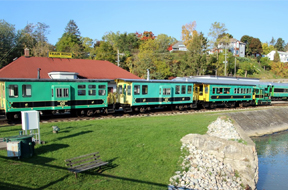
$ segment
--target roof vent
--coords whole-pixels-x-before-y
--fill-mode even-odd
[[[27,48],[25,48],[24,51],[24,55],[26,58],[30,57],[29,53],[29,49]]]

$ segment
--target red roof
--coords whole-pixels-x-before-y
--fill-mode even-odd
[[[73,59],[50,58],[46,57],[26,57],[22,56],[0,70],[0,78],[37,78],[37,72],[39,67],[41,69],[40,74],[40,78],[45,79],[49,79],[48,72],[74,72],[78,73],[79,77],[83,78],[92,79],[114,79],[118,78],[133,79],[140,79],[139,77],[117,66],[112,63],[107,61],[97,60]]]

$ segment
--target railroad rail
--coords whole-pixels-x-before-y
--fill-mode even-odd
[[[44,116],[40,117],[40,122],[42,123],[63,122],[73,121],[90,120],[111,119],[118,118],[123,118],[142,117],[153,116],[170,115],[191,114],[195,113],[216,112],[222,112],[228,111],[241,110],[258,109],[272,107],[270,106],[249,106],[247,107],[241,107],[231,108],[219,107],[212,109],[189,109],[181,111],[177,110],[154,109],[154,110],[149,112],[143,113],[125,113],[121,111],[118,111],[112,114],[107,115],[103,114],[99,114],[92,117],[82,116],[84,117],[78,117],[72,116],[68,114],[58,115],[53,115],[53,117],[49,116]],[[21,124],[21,120],[17,120],[10,123],[3,117],[0,117],[0,127],[4,125],[10,124],[14,125],[19,124]],[[288,101],[275,101],[271,103],[273,107],[277,106],[288,106]]]

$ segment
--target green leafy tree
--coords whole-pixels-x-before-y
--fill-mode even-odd
[[[95,55],[94,59],[97,60],[106,60],[112,63],[116,64],[116,59],[117,53],[114,49],[112,45],[108,42],[103,41],[99,43],[101,44],[100,45],[99,47],[95,47],[95,52],[94,50]]]
[[[264,70],[270,70],[271,68],[270,64],[271,62],[269,58],[267,57],[261,57],[260,62],[262,68],[264,68]]]
[[[56,44],[56,51],[63,52],[69,52],[73,54],[73,58],[84,58],[86,54],[84,50],[83,43],[81,39],[81,35],[79,29],[74,20],[70,20],[67,25],[64,33],[57,43]]]
[[[249,48],[252,54],[256,55],[257,54],[262,54],[263,50],[262,49],[262,45],[261,41],[257,38],[253,38],[251,41],[250,45],[249,43]]]
[[[14,25],[12,25],[8,23],[4,20],[0,20],[0,67],[2,67],[12,62],[13,58],[14,58],[19,55],[15,50],[18,48],[16,48],[17,44],[17,38],[18,38]]]
[[[276,62],[280,62],[280,57],[278,51],[276,51],[274,55],[274,60],[272,61]]]
[[[269,45],[268,47],[268,43],[262,43],[262,46],[263,54],[267,55],[269,53],[274,50],[275,50],[274,46],[273,45]]]
[[[150,73],[150,78],[153,79],[163,79],[168,77],[171,76],[169,65],[167,62],[171,61],[171,55],[167,54],[169,55],[162,54],[157,53],[157,50],[159,50],[159,43],[155,42],[157,41],[153,39],[148,39],[143,42],[140,46],[139,50],[139,54],[135,57],[135,62],[133,70],[135,74],[136,74],[142,78],[146,78],[146,70],[149,69]]]
[[[240,41],[245,43],[246,45],[245,51],[246,55],[246,56],[250,56],[252,53],[251,49],[249,47],[253,38],[253,37],[246,35],[245,35],[241,37]]]
[[[156,38],[155,40],[157,44],[158,42],[159,47],[157,51],[159,53],[163,53],[168,52],[168,47],[176,42],[177,42],[176,38],[174,38],[165,34],[159,34]]]
[[[279,51],[284,51],[285,43],[285,42],[282,38],[278,38],[276,43],[274,47]]]
[[[275,44],[275,40],[273,36],[270,42],[270,45],[274,46]]]

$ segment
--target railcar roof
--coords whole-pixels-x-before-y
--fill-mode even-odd
[[[115,81],[111,79],[41,79],[29,78],[31,79],[27,78],[0,78],[0,81],[6,81],[29,82],[106,82]]]
[[[122,80],[126,82],[137,82],[142,83],[140,82],[147,83],[193,83],[190,81],[181,81],[165,80],[156,80],[152,79],[154,80],[139,79],[119,79],[117,80]]]

